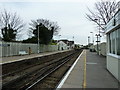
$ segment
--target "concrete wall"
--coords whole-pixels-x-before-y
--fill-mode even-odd
[[[99,55],[107,56],[106,55],[106,42],[104,42],[98,45],[98,49],[100,50]],[[93,48],[93,46],[95,50],[97,53],[97,45],[92,46],[90,47]]]
[[[97,45],[94,45],[95,51],[97,51]]]
[[[97,53],[97,45],[94,45],[95,50]],[[98,44],[98,48],[100,51],[100,44]]]
[[[100,54],[104,56],[106,56],[106,43],[104,42],[105,43],[101,43],[100,46]]]
[[[47,52],[54,51],[58,51],[58,45],[40,45],[40,52]]]
[[[120,69],[118,68],[120,68],[119,64],[120,66],[120,59],[119,59],[114,55],[109,55],[111,54],[107,55],[107,68],[115,77],[117,79],[120,81]]]
[[[2,56],[8,56],[19,55],[19,51],[26,51],[24,52],[29,53],[29,46],[31,49],[32,53],[37,53],[37,44],[31,44],[23,43],[25,44],[21,43],[9,42],[2,42],[2,44],[0,44],[0,46],[2,49]]]
[[[10,56],[19,55],[19,51],[26,51],[26,53],[29,53],[29,46],[31,49],[32,53],[37,53],[38,52],[38,48],[37,44],[23,43],[8,42],[6,42],[0,41],[0,56]],[[54,51],[58,51],[58,45],[40,45],[40,52],[47,52]]]

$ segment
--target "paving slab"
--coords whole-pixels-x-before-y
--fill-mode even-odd
[[[84,50],[77,60],[77,61],[73,68],[69,73],[68,75],[67,73],[65,77],[64,75],[64,77],[61,81],[61,82],[58,86],[58,88],[61,88],[61,90],[64,88],[89,88],[87,89],[91,88],[92,89],[94,88],[101,89],[99,88],[103,89],[103,88],[108,90],[111,89],[109,90],[115,89],[115,90],[117,89],[118,90],[119,84],[118,85],[118,80],[107,70],[106,65],[106,57],[98,55],[97,54],[96,52],[89,52],[89,50]],[[107,89],[108,88],[110,89]]]
[[[86,76],[87,88],[118,88],[118,79],[117,81],[113,75],[112,77],[112,74],[107,70],[106,63],[106,57],[98,55],[98,54],[95,53],[97,52],[89,52],[87,49],[86,54],[86,61],[87,59],[86,64],[86,69],[87,71]]]
[[[62,88],[82,88],[83,82],[83,77],[84,63],[84,52],[82,52],[82,54],[77,58],[76,63],[74,63],[73,67],[72,65],[73,68],[71,72],[69,74],[65,81],[61,87]],[[64,78],[63,79],[64,81]]]

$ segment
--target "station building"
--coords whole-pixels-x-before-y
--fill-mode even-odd
[[[115,77],[117,79],[120,81],[120,7],[118,11],[111,20],[107,23],[106,28],[107,42],[107,68]]]

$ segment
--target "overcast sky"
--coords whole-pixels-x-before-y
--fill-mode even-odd
[[[6,0],[0,0],[0,10],[4,9],[4,8],[8,10],[8,11],[17,12],[17,13],[24,21],[27,25],[27,27],[24,31],[23,38],[28,38],[27,33],[26,33],[29,27],[29,25],[28,24],[32,21],[30,20],[35,20],[39,18],[48,19],[52,21],[56,21],[61,28],[59,35],[61,35],[60,39],[64,39],[73,40],[73,35],[74,37],[74,39],[75,43],[84,44],[84,45],[88,43],[88,36],[91,36],[92,39],[92,34],[90,34],[90,32],[94,32],[94,34],[97,33],[96,30],[95,25],[91,22],[86,19],[86,13],[89,13],[87,7],[94,10],[94,3],[99,0],[95,0],[60,0],[44,0],[39,0],[39,2],[36,0],[23,0],[20,2],[17,1],[19,0],[10,0],[12,1]],[[58,35],[53,37],[55,38],[53,39],[59,39]]]

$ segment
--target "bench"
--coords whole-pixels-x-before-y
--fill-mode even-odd
[[[29,54],[25,52],[27,51],[19,51],[19,55],[24,55]]]

